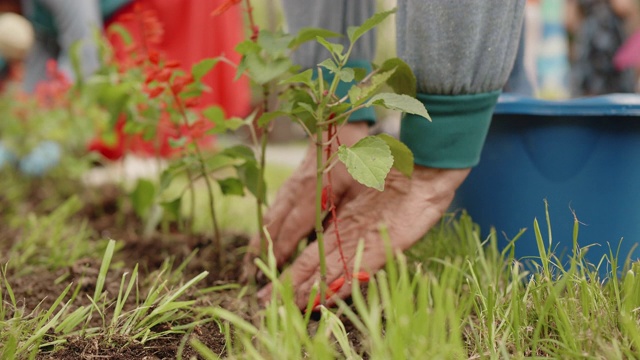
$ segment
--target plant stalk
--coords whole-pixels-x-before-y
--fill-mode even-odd
[[[265,127],[261,137],[260,152],[259,179],[258,179],[256,200],[257,202],[257,211],[260,240],[260,256],[265,262],[267,258],[268,245],[264,227],[263,210],[263,206],[264,202],[262,196],[266,196],[264,187],[264,183],[266,160],[266,151],[268,140],[268,129]]]
[[[325,249],[323,236],[324,230],[323,224],[322,197],[324,167],[323,156],[323,147],[322,143],[323,132],[322,127],[317,127],[316,132],[317,171],[316,176],[315,222],[315,229],[319,251],[320,271],[320,302],[323,306],[326,301],[327,278]]]
[[[196,139],[193,142],[193,143],[198,162],[200,166],[200,170],[205,179],[205,183],[207,188],[209,200],[209,209],[213,224],[214,238],[213,242],[215,251],[217,254],[217,261],[220,266],[223,266],[222,244],[222,240],[215,210],[215,200],[213,190],[210,179],[208,175],[203,155]],[[179,101],[178,94],[172,92],[172,94],[180,112],[184,125],[188,126],[188,120],[184,109],[180,100]]]

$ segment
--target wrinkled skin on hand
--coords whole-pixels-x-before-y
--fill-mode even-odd
[[[343,165],[339,164],[333,169],[332,178],[342,247],[348,269],[353,270],[357,245],[360,239],[364,239],[364,251],[361,262],[361,269],[372,274],[383,266],[387,260],[385,246],[379,232],[380,225],[384,224],[388,230],[393,250],[406,250],[418,240],[441,218],[453,199],[455,191],[468,175],[470,169],[436,169],[416,165],[412,177],[408,178],[393,169],[387,177],[384,192],[368,188],[353,180]],[[314,147],[310,147],[302,164],[280,190],[272,207],[265,217],[265,224],[272,238],[275,257],[279,266],[290,258],[301,239],[313,230],[315,219],[315,193],[316,155]],[[296,302],[302,309],[307,305],[312,287],[320,280],[318,244],[314,242],[307,247],[281,276],[290,278],[296,291]],[[345,274],[333,228],[335,224],[331,223],[325,229],[324,237],[327,268],[327,283],[332,282]],[[351,145],[367,134],[366,124],[348,124],[339,134],[344,145]],[[257,235],[250,241],[249,250],[245,259],[245,275],[255,274],[253,259],[259,252],[260,240]],[[271,286],[267,285],[257,293],[263,303],[270,299]],[[334,296],[344,298],[350,295],[351,287],[346,284]]]

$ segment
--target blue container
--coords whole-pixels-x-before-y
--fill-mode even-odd
[[[560,101],[548,101],[509,95],[500,96],[479,165],[474,169],[457,193],[453,208],[465,208],[487,236],[492,225],[499,233],[499,246],[504,247],[523,227],[528,229],[515,245],[516,258],[539,257],[533,229],[534,218],[538,219],[546,244],[547,238],[544,199],[548,201],[552,229],[554,253],[559,256],[572,254],[574,212],[581,223],[578,240],[581,247],[597,243],[587,251],[586,260],[596,265],[611,248],[615,253],[620,243],[619,261],[623,262],[628,256],[633,260],[640,257],[640,249],[635,246],[640,243],[640,96],[631,94],[616,94],[604,96]]]

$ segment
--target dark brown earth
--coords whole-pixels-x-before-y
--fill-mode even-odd
[[[248,241],[246,235],[225,234],[223,264],[218,264],[210,239],[199,235],[189,235],[175,231],[160,233],[151,238],[144,238],[138,234],[142,226],[123,201],[122,193],[118,188],[110,186],[83,194],[84,208],[76,217],[79,222],[86,218],[95,233],[95,240],[107,238],[115,239],[122,243],[111,264],[119,264],[110,269],[104,287],[109,294],[117,294],[123,273],[130,272],[138,263],[141,278],[159,269],[167,259],[171,258],[175,267],[182,263],[193,251],[198,250],[183,271],[182,283],[207,270],[210,275],[197,285],[199,289],[218,285],[239,283],[242,248]],[[105,338],[100,336],[86,337],[74,336],[66,339],[66,343],[50,349],[42,349],[36,359],[59,359],[63,360],[80,359],[176,359],[179,352],[183,359],[200,358],[186,340],[195,337],[217,354],[225,356],[225,336],[220,332],[218,324],[212,321],[196,327],[190,335],[176,334],[141,343],[122,337]],[[96,258],[80,259],[67,268],[53,271],[36,268],[24,275],[8,273],[8,278],[16,297],[25,310],[47,309],[64,290],[69,283],[81,284],[79,293],[73,303],[74,307],[90,305],[89,297],[93,296],[100,267],[102,254],[96,253]],[[255,302],[250,295],[238,300],[238,289],[208,293],[203,296],[192,295],[200,305],[220,305],[249,320],[255,315]],[[6,262],[2,255],[18,237],[18,231],[0,226],[0,260]],[[30,210],[46,210],[47,195],[38,190],[30,195],[31,202],[25,206]],[[345,322],[352,344],[361,349],[360,338],[350,322]],[[89,326],[101,326],[101,321],[97,315]],[[159,330],[169,329],[173,324],[163,324]],[[6,215],[0,210],[0,225]]]
[[[241,257],[240,251],[247,241],[246,237],[230,234],[225,235],[224,264],[217,264],[209,239],[199,235],[190,236],[176,232],[162,233],[147,240],[139,235],[140,223],[121,204],[121,193],[116,187],[105,187],[84,197],[85,207],[77,216],[78,220],[88,219],[91,227],[96,233],[95,240],[102,238],[116,239],[123,244],[114,257],[111,264],[119,264],[110,269],[104,287],[109,294],[117,294],[123,272],[130,272],[137,263],[142,277],[159,269],[167,259],[171,258],[175,267],[182,263],[193,251],[197,251],[182,273],[184,283],[204,271],[209,271],[208,277],[198,284],[198,288],[238,282]],[[36,267],[26,274],[8,273],[8,279],[19,305],[29,312],[37,308],[47,310],[70,283],[81,284],[79,293],[73,303],[74,307],[89,305],[95,289],[102,254],[96,253],[96,258],[81,259],[68,268],[52,271]],[[68,338],[65,344],[54,349],[42,349],[36,359],[176,359],[179,350],[185,360],[198,355],[189,345],[183,334],[175,334],[141,344],[125,338],[75,337]],[[225,354],[225,340],[216,323],[209,322],[195,328],[189,336],[195,337],[217,354]],[[237,302],[237,291],[229,290],[197,298],[200,303],[208,305],[232,303],[236,311],[249,313],[246,301]],[[0,226],[0,255],[10,248],[15,239],[19,238],[19,231]],[[36,192],[31,194],[31,203],[25,206],[30,210],[41,208],[45,196]],[[89,325],[100,326],[100,318],[95,317],[96,323]],[[162,330],[170,328],[172,324],[164,324]],[[0,211],[0,224],[5,215]]]

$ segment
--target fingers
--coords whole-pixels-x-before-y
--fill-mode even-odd
[[[326,280],[328,284],[352,272],[359,239],[364,239],[364,249],[361,261],[361,269],[372,274],[383,266],[387,260],[386,247],[379,232],[379,224],[386,224],[391,242],[390,246],[394,251],[407,249],[429,230],[441,217],[448,207],[458,186],[468,174],[468,169],[449,170],[416,167],[412,179],[408,179],[393,169],[387,178],[385,192],[368,189],[359,192],[353,201],[341,205],[338,211],[341,246],[338,246],[334,223],[324,233],[327,273]],[[296,304],[302,308],[308,303],[311,290],[320,280],[319,252],[317,243],[313,243],[301,254],[287,271],[297,293]],[[335,297],[346,297],[350,293],[351,287],[344,285],[336,292]],[[348,272],[344,266],[346,261]]]
[[[313,228],[315,221],[315,214],[316,154],[315,145],[312,144],[308,149],[305,158],[293,175],[281,188],[277,195],[272,207],[264,218],[264,223],[273,242],[273,249],[278,265],[282,265],[294,252],[300,240],[306,236]],[[363,187],[352,179],[342,164],[336,167],[333,187],[336,205],[344,202],[343,196],[352,199]],[[368,134],[368,125],[363,122],[346,124],[342,130],[340,136],[342,143],[350,146]],[[245,258],[245,267],[251,268],[253,260],[260,252],[261,235],[257,234],[250,240]]]

